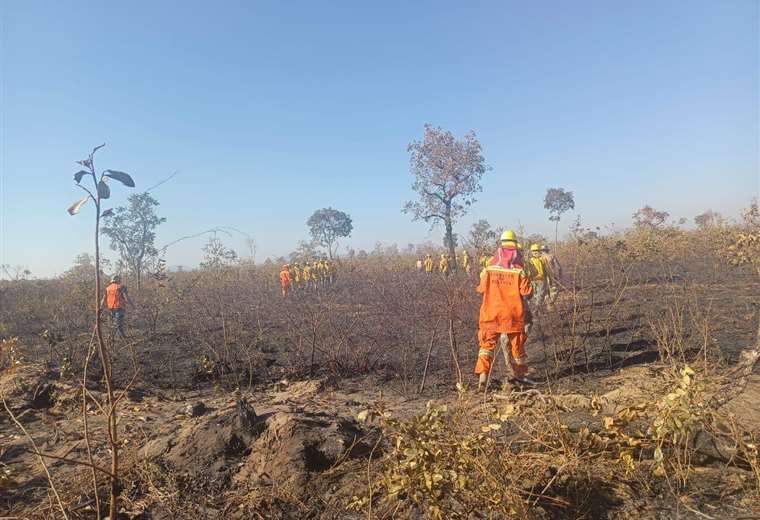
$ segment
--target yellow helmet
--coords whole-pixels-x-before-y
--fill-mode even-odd
[[[530,248],[531,252],[539,252],[541,251],[541,247],[539,244],[535,243],[533,244],[532,244]]]
[[[516,236],[513,230],[505,230],[501,235],[500,241],[504,242],[507,241],[512,241],[512,242],[516,241]]]

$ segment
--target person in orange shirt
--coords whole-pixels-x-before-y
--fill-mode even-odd
[[[523,298],[531,297],[532,291],[530,275],[524,271],[522,258],[517,249],[514,233],[507,230],[502,236],[500,247],[481,274],[480,283],[476,290],[483,295],[479,318],[479,330],[478,335],[479,349],[475,372],[479,377],[479,391],[483,388],[492,369],[497,342],[510,342],[510,352],[505,351],[505,358],[509,358],[509,362],[516,381],[528,384],[535,383],[526,377],[528,367],[524,346],[527,339],[527,334],[525,329],[526,313]]]
[[[282,269],[279,275],[283,298],[288,298],[289,290],[291,286],[291,278],[289,270],[289,264],[282,265]]]
[[[101,307],[104,306],[110,311],[114,333],[125,339],[127,337],[124,331],[124,322],[126,310],[126,304],[133,305],[128,295],[126,286],[121,284],[121,276],[115,275],[111,278],[111,282],[106,288],[105,294],[101,301]]]

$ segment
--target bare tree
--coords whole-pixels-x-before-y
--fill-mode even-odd
[[[203,247],[204,257],[200,264],[201,269],[216,271],[221,271],[233,265],[238,259],[237,252],[230,248],[227,248],[217,236],[211,236],[206,245]]]
[[[549,188],[546,193],[544,203],[544,208],[549,210],[550,215],[549,220],[555,222],[555,247],[558,240],[558,225],[562,214],[571,209],[575,208],[573,193],[562,188]]]
[[[255,240],[252,238],[248,238],[244,241],[249,250],[250,256],[250,260],[252,264],[255,264],[255,260],[256,250],[257,248]]]
[[[474,195],[482,190],[481,179],[485,172],[490,169],[481,153],[481,146],[473,131],[468,132],[462,140],[457,140],[452,133],[426,124],[422,141],[412,141],[407,148],[410,153],[410,169],[415,180],[411,188],[419,195],[419,200],[406,202],[402,211],[413,214],[413,220],[421,220],[431,223],[431,227],[440,222],[444,224],[445,229],[444,242],[452,258],[455,257],[456,238],[452,228],[454,224],[476,200]]]
[[[32,274],[30,270],[25,266],[17,265],[13,266],[9,264],[0,264],[0,279],[5,279],[17,281],[24,280],[28,279]]]

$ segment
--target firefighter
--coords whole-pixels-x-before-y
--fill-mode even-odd
[[[331,261],[326,260],[325,263],[326,267],[326,271],[327,281],[330,285],[334,285],[336,280],[337,269],[335,263]]]
[[[320,274],[323,286],[327,286],[329,283],[329,270],[327,258],[323,258],[320,262],[319,266]]]
[[[295,262],[292,268],[292,275],[293,281],[292,288],[298,290],[302,289],[302,275],[300,265],[298,262]]]
[[[449,270],[449,258],[447,254],[441,253],[438,266],[439,272],[445,276],[448,276]]]
[[[321,265],[321,260],[315,260],[312,265],[312,277],[314,281],[315,289],[319,287],[322,283],[323,279],[323,271]]]
[[[424,264],[425,273],[429,275],[433,273],[434,263],[431,254],[427,253],[425,257]]]
[[[546,295],[546,266],[541,251],[541,246],[535,243],[530,246],[530,255],[529,264],[531,272],[531,277],[533,289],[532,304],[533,310],[536,315],[540,314]]]
[[[471,266],[470,257],[468,251],[464,248],[462,255],[462,266],[468,276],[471,272]]]
[[[105,305],[110,312],[114,334],[126,339],[127,337],[124,331],[124,325],[126,310],[126,304],[134,306],[128,295],[127,287],[121,283],[121,277],[117,274],[112,277],[110,283],[106,288],[105,293],[101,301],[101,307]]]
[[[513,231],[506,231],[502,236],[500,246],[481,275],[477,291],[483,295],[479,318],[479,329],[478,333],[479,349],[475,372],[479,377],[479,389],[483,388],[492,369],[497,342],[509,343],[509,350],[505,349],[505,357],[508,361],[516,381],[527,384],[535,384],[527,377],[528,367],[524,345],[527,340],[527,333],[525,328],[526,308],[524,299],[531,296],[532,290],[530,275],[524,270],[521,257],[517,249]]]
[[[541,256],[546,272],[548,290],[547,301],[547,309],[551,310],[559,292],[559,285],[561,284],[562,274],[562,269],[561,265],[554,254],[551,253],[550,248],[546,245],[542,245],[541,250]]]
[[[290,286],[291,288],[291,276],[288,264],[283,265],[279,276],[283,298],[287,298],[289,294]]]
[[[312,270],[310,266],[308,261],[306,261],[302,270],[302,275],[304,286],[307,291],[312,289]]]

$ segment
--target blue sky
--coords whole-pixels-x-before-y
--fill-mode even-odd
[[[91,208],[74,218],[64,211],[79,195],[71,180],[77,164],[95,144],[108,143],[98,156],[98,167],[129,171],[143,189],[177,171],[179,175],[153,192],[167,221],[158,231],[158,245],[216,226],[233,226],[255,237],[259,258],[288,253],[307,235],[306,220],[315,209],[330,206],[346,211],[355,219],[351,247],[371,249],[376,243],[440,242],[441,230],[410,221],[399,209],[412,194],[406,146],[428,122],[459,134],[475,129],[492,170],[485,176],[479,201],[455,229],[462,235],[477,218],[547,234],[552,229],[541,203],[547,187],[562,186],[575,192],[577,211],[563,220],[561,229],[578,213],[588,225],[629,225],[631,214],[645,203],[687,219],[708,208],[735,216],[758,192],[758,1],[554,2],[140,2],[55,2],[6,0],[1,2],[0,137],[0,263],[28,266],[38,277],[64,271],[78,253],[91,250]],[[197,265],[205,238],[182,242],[168,251],[168,264]],[[246,249],[242,235],[222,238],[241,253]],[[113,203],[123,203],[130,191],[116,188]]]

